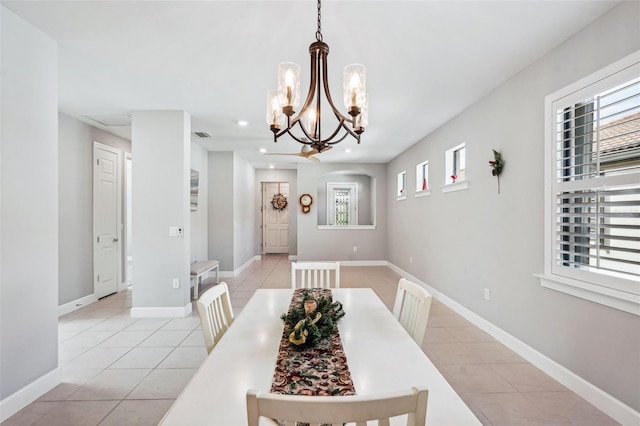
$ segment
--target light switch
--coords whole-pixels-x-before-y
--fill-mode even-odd
[[[184,231],[182,227],[175,226],[171,226],[170,228],[169,226],[169,236],[179,237],[180,236],[184,236]]]

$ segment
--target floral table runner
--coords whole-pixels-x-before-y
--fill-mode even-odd
[[[285,324],[281,340],[271,389],[271,393],[309,395],[354,395],[355,391],[340,338],[339,331],[310,348],[299,349],[292,346],[289,341],[289,336],[292,331],[289,326]],[[331,289],[295,289],[289,309],[302,303],[303,296],[302,291],[312,294],[316,299],[322,296],[331,297]]]

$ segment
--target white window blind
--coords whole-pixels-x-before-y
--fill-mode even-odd
[[[640,295],[640,78],[636,77],[607,87],[606,79],[598,81],[596,85],[588,86],[552,103],[555,115],[554,160],[555,177],[553,183],[552,272],[559,275],[614,289],[632,296]]]

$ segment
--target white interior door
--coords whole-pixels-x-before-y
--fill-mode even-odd
[[[285,182],[263,183],[263,253],[289,253],[289,212],[292,207],[292,202],[289,196],[289,183]],[[280,210],[275,209],[271,203],[274,196],[280,193],[287,198],[288,204],[284,209]]]
[[[120,191],[119,187],[120,165],[120,152],[107,146],[94,142],[94,164],[93,203],[94,231],[94,293],[99,298],[109,295],[118,291],[120,266]]]

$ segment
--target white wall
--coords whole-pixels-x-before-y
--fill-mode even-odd
[[[407,200],[389,202],[388,255],[390,261],[447,296],[636,410],[640,410],[640,367],[640,317],[541,287],[534,274],[543,272],[544,150],[544,100],[545,96],[640,48],[640,2],[625,2],[569,39],[458,116],[389,163],[386,194],[395,194],[395,176],[406,169],[409,188]],[[443,194],[445,151],[462,142],[466,142],[468,190]],[[416,164],[429,159],[431,196],[417,199],[413,198]],[[493,159],[492,148],[502,152],[505,163],[500,196],[488,162]],[[482,300],[485,287],[491,290],[491,301]]]
[[[387,207],[386,203],[387,195],[387,168],[385,164],[348,164],[344,163],[328,164],[324,163],[316,164],[306,164],[300,163],[298,167],[298,184],[297,189],[299,194],[308,193],[312,195],[314,203],[309,214],[299,214],[297,230],[298,234],[298,260],[306,261],[311,260],[353,261],[363,260],[383,261],[387,259]],[[325,175],[334,172],[369,175],[376,179],[376,229],[359,230],[351,229],[317,229],[317,220],[318,180]],[[353,253],[353,246],[357,247],[358,251]]]
[[[63,114],[58,114],[58,140],[59,188],[59,289],[58,304],[62,305],[89,295],[93,294],[93,188],[93,142],[96,141],[125,152],[131,152],[131,142],[108,133]],[[124,281],[124,269],[126,265],[123,248],[122,276]],[[122,191],[123,197],[122,205],[124,210],[124,191]],[[124,174],[120,181],[124,183]]]
[[[207,200],[208,190],[208,152],[196,144],[191,143],[191,169],[195,170],[199,172],[199,179],[198,206],[196,211],[190,211],[191,233],[191,237],[190,260],[204,260],[208,259],[208,204]]]
[[[234,237],[234,269],[239,268],[249,260],[259,254],[258,245],[255,236],[255,229],[257,225],[255,218],[255,211],[260,208],[256,205],[254,195],[258,190],[255,184],[255,169],[248,163],[236,154],[234,154],[233,179],[234,195],[233,199],[234,207],[233,225]]]
[[[258,225],[255,212],[258,207],[255,202],[256,184],[255,169],[241,158],[232,152],[224,152],[217,151],[208,153],[208,245],[209,257],[220,261],[220,267],[221,271],[233,272],[259,253],[259,242],[256,238],[256,229]]]
[[[255,204],[258,208],[256,209],[255,220],[256,224],[255,231],[255,239],[257,243],[257,254],[261,253],[262,234],[260,226],[262,223],[262,213],[258,207],[262,205],[262,195],[261,193],[262,183],[269,182],[288,182],[290,195],[288,200],[289,216],[289,255],[297,255],[297,217],[300,211],[299,198],[300,195],[297,190],[297,170],[285,169],[257,169],[255,172],[256,176],[255,185]]]
[[[57,308],[58,304],[58,120],[57,43],[4,7],[0,6],[1,69],[0,134],[1,143],[0,274],[0,421],[10,416],[19,408],[57,384],[58,348]]]
[[[190,136],[190,116],[182,111],[134,111],[132,117],[133,201],[133,256],[134,260],[133,275],[134,287],[132,305],[132,316],[147,316],[147,311],[156,316],[173,316],[183,308],[185,314],[191,311],[190,294],[190,186],[191,147]],[[185,236],[179,237],[169,235],[169,227],[183,227]],[[175,278],[180,280],[180,288],[174,289],[171,282]]]
[[[221,271],[234,271],[233,249],[234,237],[233,227],[234,215],[233,152],[208,152],[208,248],[209,258],[219,260]]]

